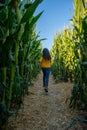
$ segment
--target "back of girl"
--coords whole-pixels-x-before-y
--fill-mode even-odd
[[[51,67],[51,58],[49,50],[46,48],[44,48],[42,54],[42,56],[40,58],[41,66],[43,74],[43,86],[45,90],[45,92],[48,92],[48,88],[49,78]]]

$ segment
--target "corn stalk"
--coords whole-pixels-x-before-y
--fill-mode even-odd
[[[74,66],[75,56],[73,51],[74,47],[74,44],[72,40],[72,30],[71,32],[70,28],[68,28],[64,29],[60,34],[59,32],[54,38],[54,43],[53,47],[51,51],[51,54],[53,58],[51,59],[53,60],[52,63],[53,61],[52,68],[52,72],[55,77],[57,81],[73,81],[74,79]]]
[[[72,31],[70,31],[66,29],[61,33],[54,37],[54,44],[52,49],[51,52],[53,58],[52,60],[53,64],[52,67],[53,73],[55,76],[58,81],[65,79],[63,78],[66,77],[68,82],[68,79],[71,79],[71,81],[74,81],[74,86],[71,94],[70,103],[70,107],[72,108],[87,109],[87,28],[87,1],[83,0],[74,0],[74,15],[70,22],[72,23]]]
[[[22,4],[20,0],[8,0],[10,1],[5,0],[2,2],[0,2],[0,7],[1,5],[0,12],[0,17],[2,21],[0,21],[0,46],[0,90],[0,108],[3,106],[7,111],[15,108],[15,110],[20,108],[20,105],[23,101],[24,94],[26,94],[26,88],[28,93],[28,79],[30,82],[32,77],[33,79],[33,75],[31,76],[29,76],[28,70],[32,72],[33,72],[35,67],[37,64],[34,65],[35,62],[29,62],[31,61],[30,58],[32,58],[33,60],[34,54],[35,51],[38,54],[35,54],[36,58],[36,64],[38,60],[41,50],[40,45],[41,47],[41,41],[37,38],[36,31],[34,35],[33,30],[35,28],[35,24],[42,14],[42,12],[35,16],[33,16],[35,11],[40,3],[43,1],[41,0],[36,0],[33,2],[29,0],[24,3],[26,4],[21,6],[23,6],[23,10],[20,5]],[[33,50],[33,55],[29,57],[30,54],[29,55],[28,50],[32,50],[29,52],[31,53]],[[24,85],[26,80],[26,76],[27,78],[26,87]],[[35,49],[33,49],[34,47],[32,44],[38,44],[36,45],[35,45]],[[5,109],[0,109],[2,114],[2,112]],[[9,116],[5,114],[4,115],[5,117]],[[38,42],[38,40],[39,41],[39,45]],[[20,57],[24,56],[23,57],[23,58]],[[22,62],[22,66],[21,64]]]
[[[86,65],[87,61],[87,46],[86,48],[87,40],[87,32],[85,27],[84,29],[84,26],[87,27],[87,16],[86,12],[87,10],[86,1],[84,0],[74,0],[74,9],[75,13],[72,20],[73,28],[73,38],[75,43],[75,47],[74,51],[76,56],[76,60],[75,73],[74,78],[75,76],[74,86],[71,97],[70,106],[70,107],[75,108],[83,109],[85,108],[86,110],[87,106],[87,81],[86,83],[87,79],[87,63]]]

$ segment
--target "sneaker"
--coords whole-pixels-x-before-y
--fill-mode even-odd
[[[45,92],[48,92],[48,90],[49,89],[45,88]]]

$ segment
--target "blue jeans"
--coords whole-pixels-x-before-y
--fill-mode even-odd
[[[52,69],[48,68],[42,68],[43,76],[43,86],[47,88],[48,88],[49,79],[50,71]]]

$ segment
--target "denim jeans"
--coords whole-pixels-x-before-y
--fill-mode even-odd
[[[48,88],[49,79],[50,71],[52,69],[48,68],[42,68],[43,76],[43,86],[47,88]]]

